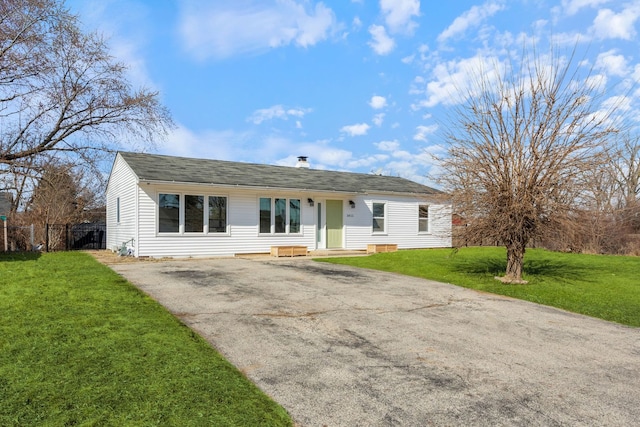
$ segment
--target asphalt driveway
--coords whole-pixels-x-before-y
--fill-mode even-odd
[[[263,390],[287,409],[297,423],[303,426],[552,425],[638,425],[640,421],[640,330],[529,303],[435,282],[386,273],[314,262],[307,259],[233,259],[122,262],[111,266],[204,337]]]

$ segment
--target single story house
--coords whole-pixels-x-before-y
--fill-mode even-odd
[[[126,243],[131,253],[139,257],[175,257],[226,256],[245,253],[269,253],[273,246],[304,246],[310,249],[338,249],[357,250],[366,249],[368,244],[395,244],[400,248],[451,247],[451,207],[445,194],[437,190],[399,177],[311,169],[305,157],[300,157],[296,167],[289,167],[127,152],[118,152],[115,158],[107,188],[107,248],[118,250]]]

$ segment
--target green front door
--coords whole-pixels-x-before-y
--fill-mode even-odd
[[[342,248],[343,236],[343,201],[339,200],[326,200],[326,217],[327,239],[327,248]]]

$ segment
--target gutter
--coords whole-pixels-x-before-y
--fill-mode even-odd
[[[156,180],[147,180],[138,178],[139,185],[145,184],[148,185],[186,185],[206,187],[212,186],[224,188],[235,189],[260,190],[275,190],[289,192],[304,192],[325,193],[351,195],[355,194],[360,195],[394,195],[418,197],[438,197],[447,193],[396,192],[375,190],[351,191],[311,188],[280,187],[234,184],[205,183],[199,182],[168,181]]]

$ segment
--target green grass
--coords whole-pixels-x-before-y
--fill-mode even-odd
[[[336,258],[318,259],[322,261],[393,272],[449,283],[465,287],[526,300],[636,327],[640,326],[640,257],[609,256],[559,253],[536,249],[530,249],[526,251],[523,278],[530,282],[525,285],[502,284],[493,277],[503,275],[506,267],[506,253],[504,248],[487,247],[463,248],[456,252],[450,249],[410,250],[378,254],[366,257]]]
[[[286,411],[259,390],[199,336],[181,323],[163,308],[112,271],[84,253],[57,253],[51,254],[0,255],[0,426],[71,426],[291,426],[292,422]]]

